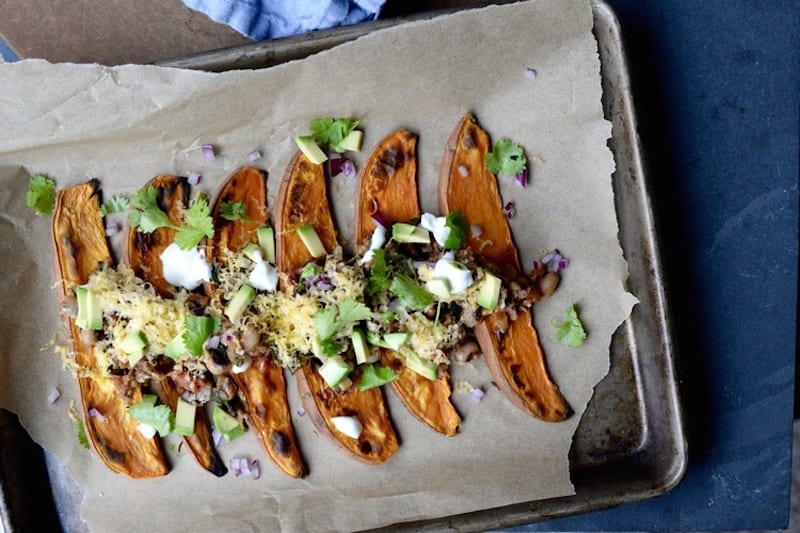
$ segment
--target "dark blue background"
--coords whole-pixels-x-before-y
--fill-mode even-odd
[[[641,136],[654,191],[679,351],[682,394],[688,421],[690,465],[682,483],[667,495],[643,503],[519,528],[525,531],[756,529],[780,529],[788,525],[797,322],[798,214],[798,151],[800,103],[800,1],[658,1],[608,0],[619,17],[628,54]]]

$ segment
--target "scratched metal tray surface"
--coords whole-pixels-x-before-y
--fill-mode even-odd
[[[613,337],[610,350],[611,364],[609,374],[599,383],[576,432],[570,452],[570,472],[576,491],[575,496],[528,502],[435,520],[395,525],[395,531],[420,531],[450,528],[462,531],[478,531],[524,524],[636,502],[661,495],[679,483],[686,469],[687,453],[682,412],[678,395],[675,346],[672,337],[666,287],[662,273],[657,230],[651,207],[648,182],[635,125],[634,110],[620,28],[613,10],[601,0],[592,2],[601,66],[605,115],[612,123],[612,137],[609,142],[618,167],[613,177],[620,241],[630,269],[628,288],[641,300]],[[65,531],[83,531],[87,528],[78,515],[81,492],[59,461],[44,452],[45,468],[30,469],[36,458],[29,459],[33,447],[12,415],[0,413],[0,532],[32,529],[25,526],[59,523]],[[401,21],[432,17],[440,12],[312,33],[305,36],[226,49],[159,63],[168,66],[216,71],[246,68],[262,68],[306,56]]]

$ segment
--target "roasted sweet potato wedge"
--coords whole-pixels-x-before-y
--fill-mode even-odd
[[[92,349],[93,341],[75,323],[74,318],[68,317],[66,321],[72,340],[79,372],[78,378],[86,435],[103,462],[113,471],[134,478],[150,478],[166,475],[169,471],[158,437],[146,439],[137,429],[138,422],[126,413],[127,405],[109,379],[103,378]],[[62,297],[66,300],[74,300],[76,287],[87,282],[91,274],[101,265],[111,265],[112,259],[106,240],[104,225],[99,215],[98,182],[91,182],[66,188],[58,192],[52,224],[58,274],[61,280]],[[91,409],[97,409],[105,418],[88,416]],[[140,397],[142,392],[137,389],[133,394]]]
[[[358,198],[356,213],[356,241],[361,243],[374,232],[376,225],[372,217],[378,212],[389,222],[407,222],[420,216],[417,189],[416,134],[402,129],[394,132],[382,140],[376,147],[360,173],[357,186]],[[437,381],[432,381],[405,367],[399,355],[388,348],[381,348],[381,357],[384,364],[395,369],[399,378],[391,383],[392,388],[411,412],[434,430],[449,436],[456,435],[461,420],[450,400],[451,389],[447,370],[444,365],[440,365]]]
[[[245,401],[249,425],[254,429],[264,449],[281,470],[290,476],[298,478],[306,476],[307,470],[296,440],[287,398],[285,377],[283,369],[270,361],[271,356],[258,356],[245,372],[231,374]],[[268,223],[268,207],[266,181],[266,174],[257,168],[246,167],[237,171],[223,186],[215,202],[212,212],[215,228],[214,240],[209,247],[209,258],[223,265],[227,251],[239,251],[251,242],[257,242],[257,229]],[[244,202],[248,220],[227,220],[221,216],[221,209],[224,202]]]
[[[142,233],[135,227],[130,227],[128,234],[126,254],[128,263],[138,277],[151,283],[162,297],[169,298],[173,293],[173,287],[164,279],[160,257],[166,247],[174,241],[176,230],[168,227],[161,227],[150,233]],[[221,476],[227,474],[227,469],[213,445],[207,412],[199,407],[195,412],[194,435],[183,436],[184,442],[199,464],[205,469],[217,476]],[[159,205],[174,225],[181,224],[181,212],[186,206],[189,196],[189,185],[185,178],[173,176],[158,176],[147,183],[144,187],[154,187],[158,190]],[[158,383],[153,383],[152,388],[163,404],[168,405],[174,413],[181,393],[180,389],[170,377],[165,377]]]
[[[342,392],[333,391],[324,381],[316,370],[313,361],[301,366],[297,373],[298,387],[303,404],[318,431],[332,438],[338,444],[357,458],[369,463],[384,463],[399,449],[399,443],[388,413],[382,391],[379,387],[362,391],[355,385]],[[277,201],[276,232],[276,246],[277,264],[279,271],[285,275],[290,275],[311,260],[312,256],[296,231],[300,226],[311,225],[315,230],[328,254],[337,246],[337,237],[327,198],[327,190],[323,167],[312,163],[299,151],[289,164],[283,177]],[[356,416],[363,427],[358,439],[349,437],[337,429],[332,421],[335,416]]]
[[[439,209],[443,213],[459,210],[470,224],[479,226],[482,230],[479,236],[470,233],[468,245],[481,260],[491,265],[504,280],[513,280],[522,275],[518,254],[503,209],[496,178],[484,165],[485,156],[492,148],[488,134],[479,126],[471,114],[467,114],[456,127],[448,141],[440,172],[439,185]],[[548,373],[545,358],[529,310],[523,309],[513,320],[503,311],[499,311],[480,322],[475,329],[475,333],[496,383],[515,405],[545,421],[563,421],[571,415],[571,409]]]

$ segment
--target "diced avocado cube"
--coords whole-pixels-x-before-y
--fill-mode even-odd
[[[430,243],[430,233],[426,229],[406,223],[395,223],[392,227],[392,238],[399,243]]]
[[[327,156],[314,140],[313,136],[307,135],[309,136],[299,136],[295,137],[295,141],[298,147],[309,160],[312,164],[320,164],[324,162],[328,159]]]
[[[400,347],[404,344],[409,340],[411,334],[407,332],[395,332],[391,333],[384,334],[384,341],[387,347],[395,351],[399,351]]]
[[[144,349],[148,343],[143,332],[139,330],[127,336],[120,342],[119,347],[127,356],[130,367],[133,367],[144,355]]]
[[[334,151],[338,152],[351,151],[357,152],[361,150],[363,138],[363,132],[359,130],[352,130],[341,142],[334,147]]]
[[[225,309],[225,313],[231,322],[236,322],[242,315],[256,295],[256,291],[250,285],[244,284],[240,288],[234,297],[229,302]]]
[[[164,354],[178,362],[184,355],[188,353],[188,350],[183,339],[182,334],[179,334],[174,338],[165,346],[164,350]]]
[[[500,291],[502,284],[501,279],[494,275],[486,271],[477,299],[477,303],[481,306],[491,311],[496,308],[499,300]]]
[[[187,402],[180,398],[178,398],[176,409],[174,431],[179,434],[184,435],[193,435],[194,433],[196,409],[196,406]]]
[[[426,286],[427,291],[440,299],[446,300],[451,298],[452,294],[449,281],[445,279],[435,278],[427,281]]]
[[[249,259],[253,261],[258,261],[257,257],[263,260],[263,256],[262,256],[260,247],[254,243],[248,243],[242,251],[243,255]],[[257,251],[258,255],[255,255]]]
[[[357,364],[365,364],[370,355],[370,351],[365,334],[362,330],[355,328],[352,333],[351,338]]]
[[[313,226],[306,225],[295,229],[298,235],[312,256],[316,258],[326,255],[326,250]]]
[[[416,353],[409,351],[403,355],[405,355],[405,366],[415,372],[430,380],[435,381],[438,376],[438,365],[432,361],[419,357]]]
[[[345,361],[340,355],[336,355],[329,358],[320,366],[319,371],[321,376],[329,386],[333,388],[341,382],[352,370],[352,366]]]
[[[322,272],[322,267],[312,261],[306,264],[302,269],[300,275],[300,280],[314,277]]]
[[[257,236],[259,245],[262,251],[263,257],[266,261],[274,265],[276,260],[275,248],[274,231],[272,227],[262,227],[257,229]]]
[[[76,295],[78,306],[78,311],[76,319],[76,324],[83,329],[94,330],[100,330],[103,326],[103,311],[100,304],[99,299],[95,293],[86,287],[79,285],[76,289]]]
[[[237,418],[227,413],[217,403],[213,410],[212,417],[214,425],[228,443],[229,442],[245,433]]]

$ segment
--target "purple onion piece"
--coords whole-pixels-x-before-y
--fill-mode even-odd
[[[329,172],[330,176],[335,176],[339,174],[342,170],[342,163],[343,159],[340,153],[333,152],[329,156]]]
[[[115,223],[108,223],[107,225],[106,223],[105,234],[108,238],[117,234],[121,231],[121,227],[119,224]]]
[[[480,402],[483,397],[485,396],[485,391],[481,388],[476,388],[471,391],[469,395],[470,399],[471,402],[476,404]]]
[[[59,389],[57,388],[53,388],[50,392],[47,398],[47,400],[48,404],[52,405],[53,404],[60,398],[61,394]]]
[[[250,464],[250,469],[251,475],[254,480],[258,480],[259,479],[261,474],[260,463],[258,459],[254,459]]]
[[[537,73],[536,69],[529,67],[525,69],[524,74],[525,78],[531,80],[536,78],[537,77]]]
[[[351,177],[355,175],[356,171],[355,164],[351,159],[347,158],[342,158],[341,166],[341,170],[342,174],[346,177]]]
[[[296,412],[298,416],[303,417],[306,413],[306,411],[302,406],[297,408]]]
[[[262,154],[260,150],[256,149],[248,153],[247,156],[250,161],[255,161],[261,158]]]
[[[187,180],[188,183],[193,186],[197,186],[200,182],[201,180],[201,176],[199,173],[193,172],[188,175]]]
[[[372,219],[375,224],[384,228],[384,229],[388,229],[391,225],[389,221],[381,212],[376,210],[371,216]]]
[[[204,158],[208,162],[215,160],[216,155],[214,146],[210,144],[202,144],[201,148]]]
[[[93,408],[88,411],[89,416],[95,418],[96,418],[101,422],[105,422],[106,418],[105,417],[98,409],[94,408]]]
[[[509,201],[510,202],[507,202],[503,208],[504,213],[507,219],[512,219],[516,214],[516,208],[513,202]]]
[[[528,173],[526,168],[522,171],[514,176],[515,182],[518,185],[523,189],[527,189],[528,177]]]

